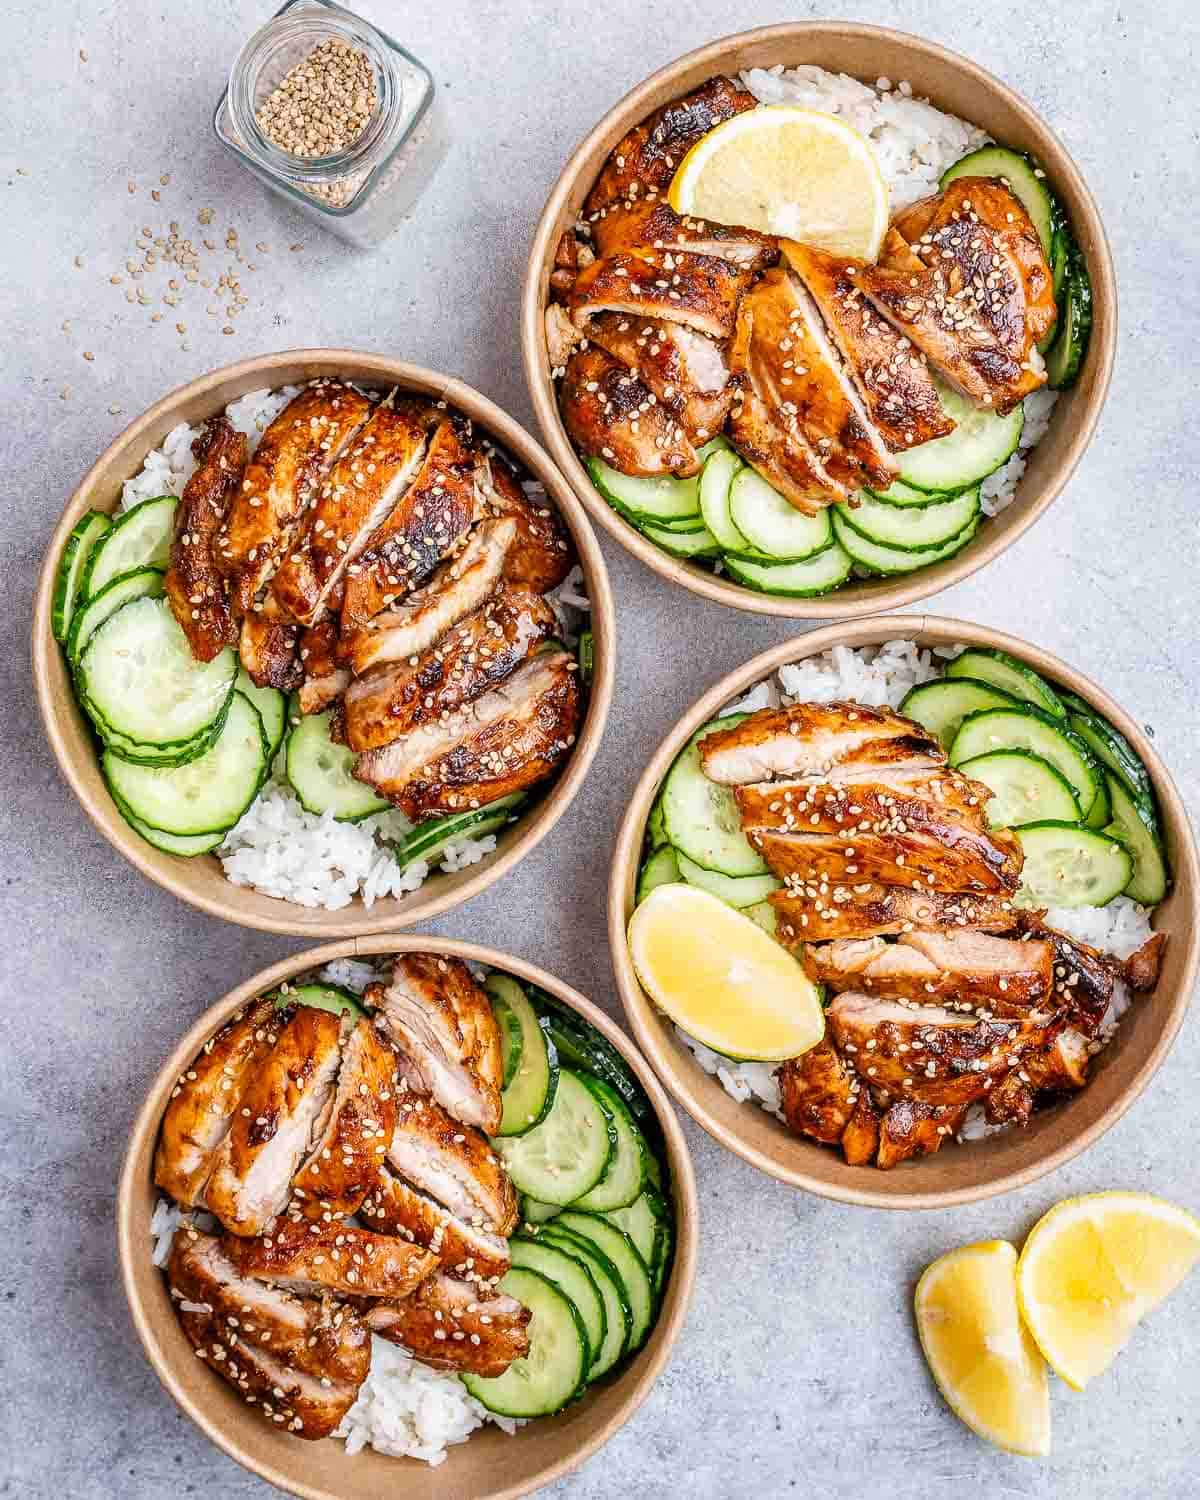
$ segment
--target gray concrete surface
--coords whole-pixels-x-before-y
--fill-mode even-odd
[[[0,813],[5,860],[0,892],[5,1004],[0,1185],[0,1494],[63,1500],[207,1493],[250,1500],[273,1492],[208,1445],[160,1390],[133,1335],[116,1276],[111,1197],[128,1127],[143,1089],[183,1027],[230,985],[296,945],[208,920],[146,883],[96,835],[59,779],[36,717],[27,668],[28,605],[46,541],[73,484],[123,425],[170,387],[237,356],[313,342],[394,352],[460,374],[528,421],[515,321],[528,235],[566,149],[630,84],[684,49],[743,26],[825,12],[897,24],[966,51],[1024,92],[1056,124],[1099,196],[1119,260],[1123,334],[1114,388],[1097,438],[1064,498],[1006,557],[932,606],[1026,634],[1098,678],[1152,728],[1187,799],[1200,799],[1196,601],[1198,430],[1195,406],[1197,136],[1193,89],[1200,32],[1191,3],[906,3],[607,4],[373,0],[369,11],[429,63],[445,93],[456,138],[450,158],[418,213],[375,258],[358,258],[289,215],[213,147],[208,118],[234,50],[268,5],[237,0],[11,0],[0,16],[4,373],[3,700]],[[901,1217],[850,1210],[792,1192],[751,1171],[686,1122],[700,1184],[702,1245],[694,1306],[673,1362],[640,1414],[556,1496],[851,1496],[1186,1500],[1200,1492],[1200,1275],[1143,1328],[1117,1366],[1083,1397],[1054,1388],[1055,1457],[1040,1466],[987,1450],[951,1417],[927,1380],[907,1310],[914,1277],[933,1255],[974,1237],[1016,1236],[1063,1194],[1115,1186],[1149,1188],[1200,1208],[1195,1146],[1200,1038],[1193,1018],[1148,1096],[1086,1157],[1025,1192],[967,1210]],[[617,1013],[604,937],[604,887],[615,823],[646,756],[678,714],[717,676],[792,630],[673,593],[605,540],[619,611],[621,657],[611,727],[586,790],[552,836],[510,879],[437,926],[543,962]],[[177,218],[191,235],[204,204],[247,245],[269,241],[232,338],[193,293],[156,326],[113,285],[139,228]]]

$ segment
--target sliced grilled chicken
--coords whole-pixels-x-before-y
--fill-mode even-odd
[[[268,426],[250,462],[217,536],[217,567],[231,582],[236,612],[248,613],[286,553],[304,512],[315,497],[328,469],[370,416],[370,402],[358,392],[336,380],[322,379],[307,386]]]
[[[712,732],[699,743],[704,773],[712,780],[729,785],[764,781],[776,776],[826,776],[833,770],[856,768],[874,757],[873,741],[895,741],[901,766],[911,764],[915,755],[926,765],[944,765],[946,757],[936,740],[915,723],[887,709],[873,708],[851,702],[833,702],[825,704],[797,703],[784,708],[759,710],[732,728]]]
[[[239,638],[239,654],[242,665],[254,683],[260,687],[273,687],[289,693],[301,685],[305,675],[298,648],[300,627],[284,617],[273,597],[269,594],[264,602],[255,606],[243,617]]]
[[[470,422],[457,414],[443,418],[431,438],[420,471],[394,505],[382,513],[346,569],[345,595],[341,610],[341,625],[344,635],[355,631],[429,577],[437,566],[459,547],[479,513]]]
[[[1116,979],[1123,976],[1120,965],[1092,947],[1045,925],[1040,914],[1023,911],[1017,914],[1018,925],[1025,934],[1051,942],[1054,953],[1054,988],[1056,999],[1067,1006],[1071,1023],[1090,1038],[1099,1030],[1111,1002]]]
[[[835,481],[823,466],[816,453],[777,402],[759,388],[747,360],[749,323],[744,323],[730,348],[730,364],[736,381],[728,421],[728,435],[738,454],[794,507],[806,514],[816,514],[832,503],[850,499],[849,491]]]
[[[380,1169],[375,1185],[359,1210],[361,1218],[375,1231],[398,1235],[428,1249],[437,1256],[443,1269],[467,1280],[487,1280],[502,1276],[510,1266],[508,1243],[503,1237],[477,1228],[384,1168]]]
[[[259,1064],[245,1089],[232,1125],[217,1149],[214,1167],[205,1191],[205,1204],[233,1235],[252,1236],[263,1233],[289,1201],[291,1180],[307,1148],[310,1136],[332,1093],[340,1059],[340,1019],[329,1012],[301,1006],[282,1023],[275,1046]]]
[[[186,1209],[199,1205],[218,1148],[230,1128],[248,1080],[276,1043],[281,1019],[271,1001],[259,1001],[236,1014],[200,1052],[175,1085],[162,1122],[154,1166],[154,1182]]]
[[[866,882],[895,885],[920,882],[941,891],[1015,892],[1023,860],[1018,839],[1002,830],[984,832],[945,823],[935,827],[878,833],[861,830],[836,834],[750,830],[746,836],[778,877],[800,889],[822,880],[845,887]]]
[[[1046,1047],[1026,1056],[1012,1072],[988,1093],[985,1103],[985,1116],[990,1124],[1006,1123],[1026,1124],[1033,1112],[1038,1094],[1043,1092],[1058,1093],[1077,1091],[1085,1086],[1090,1059],[1088,1038],[1078,1029],[1068,1026],[1059,1032]]]
[[[1158,982],[1167,942],[1167,934],[1157,931],[1138,949],[1121,964],[1124,980],[1136,991],[1145,992],[1153,990]]]
[[[410,952],[395,958],[389,983],[369,985],[369,1002],[375,1007],[384,1030],[403,1050],[426,1091],[455,1117],[493,1136],[499,1128],[502,1110],[500,1097],[503,1075],[499,1029],[487,997],[465,964],[456,959]]]
[[[421,1362],[438,1369],[491,1377],[502,1375],[515,1360],[529,1353],[530,1342],[527,1328],[532,1314],[516,1299],[504,1293],[482,1294],[477,1284],[440,1274],[431,1277],[404,1302],[380,1304],[369,1312],[366,1319],[373,1332],[408,1349]]]
[[[675,212],[661,196],[637,197],[614,208],[596,220],[591,231],[595,256],[602,259],[622,253],[655,260],[668,273],[674,274],[673,258],[679,255],[697,255],[725,260],[757,276],[779,260],[779,244],[775,237],[739,226],[730,226]],[[576,271],[587,268],[576,265]]]
[[[499,686],[437,725],[418,728],[398,741],[360,755],[353,774],[403,809],[414,820],[481,807],[529,787],[552,775],[575,741],[581,709],[574,658],[562,652],[544,652],[527,661]]]
[[[483,515],[494,519],[514,521],[518,530],[506,556],[503,577],[508,584],[542,595],[551,591],[564,581],[578,560],[574,545],[557,509],[550,504],[541,486],[533,485],[529,493],[503,455],[493,450],[476,455],[475,481]]]
[[[369,1331],[349,1306],[331,1298],[302,1298],[259,1279],[243,1275],[220,1240],[185,1226],[176,1233],[166,1271],[173,1298],[209,1308],[213,1321],[224,1329],[224,1340],[232,1351],[245,1342],[268,1350],[273,1357],[303,1373],[340,1384],[359,1385],[365,1379],[370,1363]]]
[[[1040,1050],[1051,1037],[1055,1023],[1036,1011],[1021,1019],[982,1018],[970,1012],[880,999],[848,990],[839,995],[828,1008],[827,1021],[836,1047],[874,1091],[884,1090],[893,1097],[940,1105],[965,1105],[982,1096],[1029,1052]]]
[[[918,929],[890,944],[881,937],[807,945],[802,959],[810,977],[837,992],[851,988],[880,998],[959,1002],[976,1007],[986,1006],[994,1015],[1010,1017],[1051,1001],[1053,950],[1049,942],[1011,940],[971,931],[936,932]]]
[[[866,1088],[860,1088],[855,1099],[853,1112],[841,1138],[841,1145],[846,1162],[850,1165],[867,1165],[874,1161],[878,1150],[880,1137],[880,1116]]]
[[[989,788],[949,769],[936,767],[885,773],[886,779],[855,776],[850,779],[803,779],[736,786],[735,795],[745,828],[833,833],[864,829],[882,833],[901,828],[922,829],[963,826],[978,829],[984,828],[984,809],[992,794]]]
[[[819,881],[807,887],[773,892],[768,898],[778,913],[778,937],[785,946],[901,933],[923,926],[1003,932],[1013,929],[1016,913],[1007,895],[951,893],[866,883],[834,887]]]
[[[566,302],[574,324],[586,334],[595,316],[609,312],[629,317],[650,316],[681,324],[716,341],[730,338],[735,330],[739,304],[754,278],[752,269],[721,257],[685,251],[663,251],[613,254],[598,260],[579,273]]]
[[[601,313],[588,323],[587,338],[632,371],[665,409],[674,415],[694,445],[700,445],[720,431],[734,398],[723,345],[685,326],[650,317],[633,317],[618,313]]]
[[[248,458],[247,439],[222,415],[208,420],[191,446],[198,465],[186,484],[175,514],[175,532],[164,588],[173,613],[188,640],[193,655],[200,661],[210,661],[238,638],[230,603],[228,582],[218,568],[214,552],[215,538],[232,498],[239,489]]]
[[[298,694],[300,711],[306,715],[320,713],[340,699],[352,682],[351,672],[337,662],[339,642],[336,615],[327,612],[317,624],[306,629],[298,639],[298,656],[304,675]]]
[[[940,1106],[913,1099],[901,1099],[886,1108],[881,1120],[876,1165],[886,1171],[907,1159],[936,1153],[945,1141],[955,1134],[962,1122],[965,1112],[965,1106]]]
[[[373,1186],[394,1129],[397,1107],[397,1058],[393,1049],[371,1020],[360,1020],[346,1041],[331,1110],[307,1158],[296,1174],[292,1191],[307,1215],[353,1215]]]
[[[777,1071],[781,1095],[781,1106],[788,1125],[792,1131],[828,1144],[838,1144],[852,1119],[860,1086],[858,1079],[827,1039],[823,1040],[799,1057],[786,1061]]]
[[[572,439],[584,453],[597,457],[623,474],[650,477],[665,475],[684,477],[697,473],[700,465],[696,450],[677,416],[658,404],[654,395],[626,366],[600,349],[589,346],[570,355],[560,387],[560,403],[565,425]]]
[[[754,96],[723,76],[710,79],[695,91],[663,106],[629,132],[614,148],[584,204],[585,217],[591,219],[622,200],[665,190],[684,156],[700,138],[729,117],[757,106]]]
[[[545,330],[552,375],[556,378],[563,373],[570,356],[583,340],[583,335],[573,322],[567,309],[561,302],[550,302],[545,309]],[[567,291],[574,281],[574,273],[572,273]]]
[[[401,605],[379,615],[344,640],[344,654],[357,675],[378,663],[402,660],[417,655],[440,640],[445,633],[482,605],[500,582],[507,552],[516,535],[516,524],[513,520],[482,521],[458,556],[440,566],[425,586]]]
[[[423,1248],[392,1235],[378,1234],[335,1220],[326,1224],[291,1214],[278,1220],[269,1236],[226,1240],[225,1248],[241,1274],[301,1293],[333,1292],[356,1297],[406,1297],[438,1266],[437,1257]]]
[[[1015,1124],[1024,1127],[1033,1114],[1036,1102],[1036,1091],[1029,1082],[1027,1070],[1023,1067],[1013,1069],[990,1089],[984,1100],[984,1112],[987,1123],[991,1125]]]
[[[388,1163],[394,1171],[476,1228],[504,1236],[512,1232],[518,1217],[517,1195],[501,1162],[480,1132],[454,1119],[435,1100],[409,1092],[402,1096],[396,1129],[388,1152]]]
[[[503,586],[482,606],[415,659],[380,665],[348,685],[344,698],[345,740],[356,752],[378,748],[421,726],[436,723],[473,702],[513,672],[558,628],[554,612],[541,596],[526,589]]]
[[[876,310],[857,285],[857,276],[864,263],[792,241],[784,241],[782,247],[788,263],[803,281],[845,363],[846,370],[856,386],[870,420],[891,452],[898,452],[949,434],[955,425],[944,412],[924,356]]]
[[[396,400],[395,391],[372,414],[335,462],[270,585],[282,608],[299,622],[310,626],[320,619],[345,573],[375,531],[393,511],[424,463],[429,432],[439,417],[435,407],[415,400]]]

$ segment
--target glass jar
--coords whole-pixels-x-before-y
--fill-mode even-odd
[[[291,0],[246,43],[234,63],[228,85],[214,112],[214,131],[224,147],[272,189],[318,223],[359,247],[367,248],[380,242],[413,206],[445,154],[448,143],[434,82],[428,70],[402,47],[372,25],[329,0]],[[341,148],[325,156],[299,156],[281,148],[261,130],[258,117],[265,102],[289,72],[326,41],[339,40],[363,54],[373,71],[376,97],[373,110],[360,134]]]

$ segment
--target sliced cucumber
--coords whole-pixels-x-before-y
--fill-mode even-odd
[[[1025,904],[1040,907],[1048,906],[1074,908],[1105,905],[1124,890],[1133,877],[1133,859],[1125,846],[1114,837],[1069,823],[1045,822],[1026,826],[1015,830],[1025,855],[1019,896]]]
[[[729,504],[733,525],[753,550],[765,555],[765,560],[800,561],[811,557],[829,547],[833,538],[828,510],[824,509],[813,515],[808,515],[795,508],[754,469],[744,466],[732,481]]]
[[[588,1267],[605,1307],[606,1335],[598,1351],[594,1351],[588,1375],[589,1382],[599,1379],[621,1359],[629,1343],[632,1319],[628,1292],[614,1264],[592,1241],[559,1228],[557,1219],[539,1231],[536,1241],[558,1247],[581,1261]]]
[[[707,891],[731,906],[742,909],[762,903],[774,891],[781,887],[782,882],[772,874],[731,877],[698,865],[684,854],[678,852],[677,859],[679,876],[688,883]]]
[[[563,1211],[563,1205],[546,1204],[527,1196],[521,1196],[521,1221],[525,1224],[531,1226],[539,1226],[547,1223]]]
[[[96,629],[127,603],[142,597],[160,598],[164,591],[164,574],[157,569],[145,568],[115,579],[96,594],[90,596],[75,610],[66,645],[67,654],[73,668],[77,665],[84,648]]]
[[[580,680],[585,687],[590,685],[594,676],[595,659],[594,635],[592,629],[584,629],[580,634],[578,642],[578,658]]]
[[[958,767],[967,761],[997,750],[1027,750],[1049,762],[1067,781],[1074,791],[1080,812],[1086,818],[1102,785],[1100,768],[1084,741],[1062,721],[1033,707],[1024,705],[1018,708],[994,708],[970,715],[959,728],[949,752],[950,765]]]
[[[162,767],[180,767],[195,760],[212,748],[223,729],[233,694],[214,722],[206,727],[201,734],[182,744],[159,747],[132,742],[110,729],[88,704],[84,703],[107,750],[132,764]]]
[[[518,1071],[523,1051],[523,1035],[520,1021],[501,991],[493,991],[489,997],[500,1038],[502,1071],[502,1089],[507,1089]]]
[[[604,496],[618,508],[639,520],[662,523],[700,516],[699,483],[698,478],[678,479],[665,476],[654,478],[627,476],[595,458],[589,458],[587,467],[594,483]]]
[[[1047,381],[1052,390],[1071,386],[1077,378],[1089,343],[1093,319],[1091,283],[1083,257],[1076,247],[1072,247],[1065,289],[1059,312],[1058,333],[1045,358]]]
[[[269,744],[269,759],[272,763],[287,733],[288,704],[286,696],[277,689],[258,687],[240,665],[236,681],[236,689],[249,699],[259,714]]]
[[[999,649],[972,648],[965,651],[947,665],[945,675],[950,679],[967,678],[990,685],[1019,700],[1031,703],[1046,712],[1061,718],[1067,713],[1062,699],[1040,675],[1022,661]]]
[[[192,836],[176,836],[146,826],[122,807],[122,814],[135,830],[149,843],[162,851],[182,857],[195,857],[212,851],[223,841],[226,831]]]
[[[182,746],[199,738],[226,710],[238,668],[234,654],[227,648],[209,663],[197,662],[165,599],[143,597],[126,604],[97,628],[79,656],[78,673],[80,696],[103,734],[104,725],[131,743],[162,748]]]
[[[539,989],[534,989],[531,997],[534,1007],[558,1053],[560,1061],[603,1079],[618,1093],[645,1133],[654,1138],[657,1134],[657,1120],[646,1094],[621,1054],[595,1028],[580,1020],[577,1014]]]
[[[944,546],[959,536],[964,528],[976,521],[980,512],[980,493],[977,486],[936,504],[920,507],[898,506],[875,500],[864,492],[855,506],[838,504],[835,511],[848,526],[871,542],[908,552],[925,551]]]
[[[622,1208],[634,1203],[641,1194],[645,1179],[645,1161],[650,1152],[646,1141],[621,1097],[604,1080],[584,1073],[581,1079],[609,1114],[616,1131],[616,1145],[603,1177],[593,1188],[575,1200],[574,1207],[599,1212]]]
[[[936,381],[940,401],[945,412],[956,424],[953,432],[910,449],[899,457],[899,478],[912,488],[932,492],[957,491],[976,484],[1008,460],[1018,447],[1023,426],[1023,407],[1020,403],[1007,415],[1001,415],[991,408],[975,405],[943,382]]]
[[[521,1301],[532,1315],[528,1328],[529,1352],[510,1365],[503,1375],[491,1378],[465,1373],[461,1378],[467,1391],[491,1411],[510,1417],[525,1418],[550,1414],[565,1406],[585,1382],[591,1362],[585,1326],[571,1299],[547,1277],[526,1266],[513,1266],[499,1282],[499,1290]]]
[[[1052,275],[1052,289],[1056,305],[1057,317],[1037,346],[1039,352],[1044,356],[1055,341],[1061,329],[1064,300],[1064,292],[1070,260],[1072,237],[1064,222],[1057,222],[1053,230],[1050,260]]]
[[[1083,820],[1084,826],[1105,831],[1112,818],[1112,804],[1106,777],[1101,775],[1098,785],[1096,797],[1088,814]]]
[[[874,574],[885,576],[908,573],[941,561],[957,554],[973,539],[979,524],[978,516],[952,538],[941,546],[924,550],[903,550],[874,542],[862,535],[846,522],[840,512],[834,512],[833,524],[838,543],[854,563]]]
[[[725,569],[735,581],[755,591],[787,597],[818,597],[840,587],[850,576],[854,564],[848,554],[836,543],[800,562],[765,564],[728,554],[724,558]]]
[[[64,644],[68,639],[75,610],[81,594],[81,584],[92,552],[111,527],[110,517],[96,511],[88,511],[76,524],[67,538],[59,566],[52,606],[52,628],[55,639]]]
[[[629,1236],[645,1264],[652,1269],[657,1262],[659,1242],[669,1222],[664,1201],[653,1187],[645,1189],[633,1204],[606,1212],[603,1216]]]
[[[640,904],[652,890],[660,885],[674,883],[680,879],[679,865],[675,850],[668,846],[664,846],[655,850],[642,866],[637,885],[636,900]]]
[[[1116,775],[1125,785],[1135,800],[1144,803],[1149,812],[1154,813],[1155,801],[1152,783],[1140,757],[1126,738],[1087,703],[1073,694],[1066,693],[1063,698],[1068,711],[1070,726],[1087,744],[1099,761]]]
[[[1112,821],[1105,830],[1106,834],[1119,840],[1132,858],[1132,875],[1122,891],[1132,899],[1148,907],[1156,906],[1165,896],[1170,884],[1170,874],[1156,819],[1144,809],[1141,803],[1131,796],[1123,782],[1107,769],[1104,773],[1112,809]]]
[[[522,986],[510,976],[494,972],[486,978],[485,989],[494,1004],[502,1003],[515,1018],[520,1030],[520,1052],[512,1078],[506,1076],[502,1097],[502,1119],[499,1131],[500,1136],[519,1136],[539,1125],[551,1111],[559,1080],[557,1051]]]
[[[162,496],[145,500],[117,517],[106,534],[93,550],[82,581],[86,597],[93,598],[117,577],[148,567],[165,571],[169,564],[175,513],[179,501],[173,496]]]
[[[969,153],[944,172],[940,180],[942,190],[961,177],[988,177],[1002,180],[1022,204],[1037,230],[1048,259],[1051,253],[1053,226],[1056,216],[1056,202],[1046,183],[1044,173],[1030,155],[990,144]]]
[[[748,716],[731,714],[710,722],[697,731],[670,768],[663,785],[663,815],[668,838],[675,849],[704,868],[732,876],[763,875],[768,866],[742,833],[740,813],[731,789],[709,780],[702,770],[698,742],[716,729],[733,728]]]
[[[572,1209],[563,1213],[556,1222],[561,1227],[590,1241],[613,1262],[628,1292],[632,1321],[629,1343],[626,1353],[631,1354],[641,1347],[652,1325],[654,1310],[653,1288],[649,1270],[628,1234],[598,1215]]]
[[[778,913],[768,900],[744,909],[744,914],[752,920],[771,936],[776,936],[778,921]]]
[[[863,493],[884,504],[900,507],[920,507],[937,506],[956,497],[958,491],[928,491],[917,489],[905,484],[901,479],[895,479],[886,491],[866,489]]]
[[[415,827],[396,847],[397,860],[403,868],[419,860],[431,864],[441,859],[449,846],[465,838],[477,839],[499,832],[515,819],[516,810],[527,800],[524,793],[511,794],[481,808],[430,820]]]
[[[588,1373],[594,1357],[599,1355],[607,1334],[607,1318],[604,1302],[591,1271],[583,1258],[571,1254],[565,1249],[531,1237],[517,1236],[510,1239],[509,1248],[512,1266],[530,1268],[546,1277],[572,1302],[586,1331],[588,1346]]]
[[[911,690],[900,705],[900,712],[920,724],[936,737],[944,748],[949,748],[964,720],[969,716],[987,709],[1015,707],[1018,701],[1003,690],[979,681],[944,678],[922,684]]]
[[[740,459],[732,450],[722,449],[712,454],[706,461],[700,477],[699,492],[699,506],[704,523],[722,549],[736,551],[747,546],[747,541],[732,520],[730,506],[731,488],[735,478],[742,466]]]
[[[102,771],[123,813],[126,808],[138,822],[159,831],[186,837],[232,829],[253,802],[267,773],[267,744],[259,716],[248,700],[235,692],[222,730],[213,746],[197,759],[178,767],[155,767],[132,764],[107,748],[102,757]]]
[[[289,987],[277,995],[274,1002],[277,1009],[285,1009],[295,1004],[327,1011],[334,1014],[347,1016],[354,1023],[366,1018],[366,1013],[355,994],[346,988],[328,983],[312,983]]]
[[[288,733],[286,748],[286,775],[304,809],[315,815],[332,813],[336,821],[356,822],[387,809],[392,805],[372,787],[352,775],[358,756],[348,745],[334,743],[329,734],[333,711],[327,709],[324,713],[301,716]]]
[[[711,532],[704,526],[689,531],[676,531],[644,521],[640,528],[645,536],[662,549],[675,556],[682,558],[709,558],[721,555],[721,547]]]
[[[1072,786],[1056,768],[1043,758],[1024,750],[1000,750],[963,762],[958,768],[966,775],[985,784],[994,793],[985,810],[989,826],[1010,828],[1041,821],[1077,822],[1081,818],[1078,801]]]
[[[668,842],[663,816],[662,803],[662,797],[661,792],[656,798],[648,817],[646,829],[646,836],[652,849],[657,849]]]
[[[541,1122],[519,1135],[496,1137],[494,1144],[518,1190],[547,1203],[571,1204],[600,1182],[617,1147],[617,1131],[608,1112],[580,1075],[563,1067],[551,1109]]]

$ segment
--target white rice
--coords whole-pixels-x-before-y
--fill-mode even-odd
[[[970,123],[936,109],[929,101],[914,97],[910,84],[879,78],[874,86],[810,65],[785,70],[781,64],[769,69],[753,68],[742,73],[740,83],[764,105],[790,104],[838,117],[868,140],[888,187],[893,211],[903,208],[936,191],[943,172],[964,155],[988,142],[991,137]],[[1058,393],[1043,387],[1024,400],[1025,423],[1017,453],[982,484],[981,502],[984,513],[992,517],[1011,503],[1026,466],[1026,455],[1045,434]],[[775,232],[803,239],[802,225],[795,223],[774,224]]]
[[[359,897],[367,908],[387,897],[399,897],[418,889],[434,870],[429,863],[418,861],[402,868],[386,841],[401,838],[414,825],[397,809],[352,824],[306,812],[287,781],[281,753],[262,792],[215,852],[229,881],[305,907],[339,910]],[[119,510],[163,494],[180,496],[196,465],[190,446],[202,429],[180,424],[168,433],[161,446],[148,454],[139,473],[124,483]],[[294,385],[251,392],[227,406],[226,414],[236,429],[246,434],[252,454],[267,426],[302,388]],[[560,635],[569,646],[577,641],[581,622],[590,605],[580,565],[547,598],[558,619]],[[449,874],[477,864],[496,849],[495,835],[457,841],[444,848],[437,869]],[[548,504],[542,485],[529,479],[522,485],[533,504]]]
[[[911,688],[940,676],[945,661],[962,653],[962,645],[927,649],[910,640],[899,639],[860,649],[837,646],[819,656],[786,666],[721,711],[723,715],[792,703],[849,700],[876,707],[898,708]],[[1153,934],[1148,910],[1122,895],[1103,907],[1048,910],[1047,924],[1116,958],[1125,959],[1134,952]],[[706,1073],[716,1076],[727,1093],[739,1102],[752,1101],[781,1119],[779,1088],[773,1064],[737,1062],[711,1050],[676,1027],[676,1034]],[[1110,1005],[1090,1047],[1093,1056],[1110,1042],[1132,998],[1127,985],[1117,980]],[[960,1140],[974,1139],[1011,1127],[986,1125],[981,1104],[970,1107],[959,1133]]]

